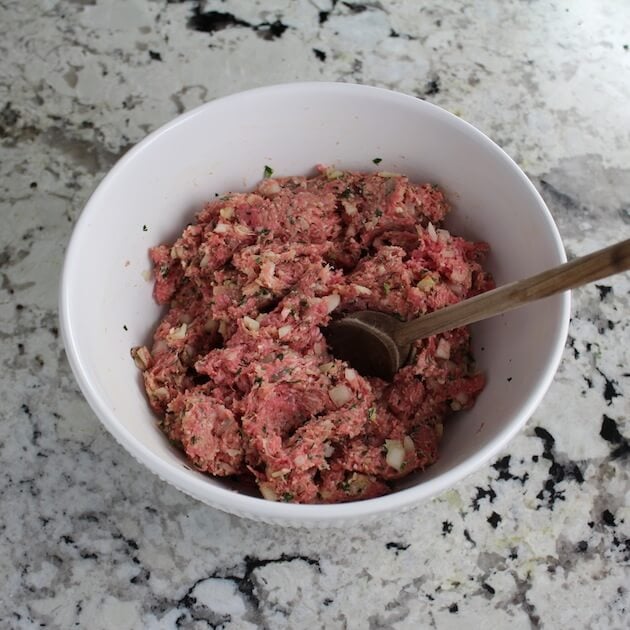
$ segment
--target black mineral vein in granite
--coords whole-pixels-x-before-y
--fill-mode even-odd
[[[607,285],[603,285],[595,284],[595,287],[598,289],[599,293],[601,302],[602,301],[613,291],[612,287]]]
[[[559,190],[548,181],[546,179],[540,178],[539,180],[542,191],[548,195],[553,203],[549,204],[553,207],[561,206],[563,209],[582,213],[584,209],[581,203],[565,192]]]
[[[510,468],[511,455],[507,455],[502,458],[497,460],[492,466],[499,474],[496,480],[503,480],[508,481],[512,480],[519,481],[523,486],[529,477],[528,473],[526,471],[522,476],[518,476],[511,473]]]
[[[368,10],[369,6],[376,8],[378,8],[373,2],[368,6],[367,4],[352,2],[343,2],[342,4],[350,10],[351,14],[359,14],[364,12]]]
[[[477,544],[475,540],[473,540],[468,530],[469,529],[464,529],[464,531],[463,533],[466,540],[471,543],[472,546],[476,548]]]
[[[496,493],[490,484],[489,484],[487,489],[477,486],[476,489],[476,496],[472,499],[471,506],[474,511],[479,511],[480,507],[480,503],[483,499],[488,498],[489,502],[493,503],[496,497]]]
[[[620,392],[616,389],[617,381],[609,379],[604,373],[601,369],[597,368],[598,373],[601,375],[604,380],[604,387],[603,396],[609,406],[611,405],[614,398],[621,396]]]
[[[537,437],[543,441],[543,449],[542,458],[547,460],[551,463],[548,472],[548,476],[544,483],[542,488],[536,496],[540,503],[536,508],[546,507],[551,510],[553,510],[555,502],[559,500],[565,501],[565,494],[563,490],[558,490],[556,485],[565,480],[572,480],[580,484],[584,482],[582,473],[578,465],[567,458],[561,464],[560,459],[555,450],[555,439],[547,430],[541,427],[535,427],[534,432]]]
[[[273,40],[281,37],[289,27],[278,18],[273,22],[262,22],[258,24],[253,24],[237,17],[233,14],[228,12],[222,12],[213,10],[209,11],[202,11],[200,2],[193,9],[192,16],[188,19],[187,26],[193,30],[207,33],[211,35],[220,31],[231,28],[247,28],[251,29],[260,37],[266,40]]]
[[[408,550],[407,549],[411,546],[408,544],[406,544],[398,542],[389,542],[384,546],[389,550],[394,550],[396,555],[397,555],[402,551]]]
[[[320,561],[308,556],[283,554],[277,558],[261,559],[245,555],[242,571],[235,572],[233,568],[225,570],[218,570],[209,575],[197,579],[185,592],[179,599],[173,600],[162,598],[156,599],[151,606],[151,612],[159,617],[169,610],[176,609],[181,612],[175,621],[176,627],[189,627],[196,622],[203,623],[205,627],[218,628],[232,621],[231,615],[217,613],[198,601],[194,594],[195,590],[199,585],[208,580],[223,580],[233,583],[243,596],[250,609],[248,620],[257,624],[261,627],[267,627],[261,614],[262,605],[258,593],[258,584],[254,574],[257,569],[273,564],[281,564],[300,561],[314,567],[321,573]],[[138,581],[149,579],[142,572],[138,574]]]
[[[623,456],[627,456],[630,451],[630,441],[624,437],[622,435],[619,431],[616,421],[605,414],[604,413],[600,432],[600,436],[605,440],[616,447],[611,454],[611,458],[615,459]]]
[[[497,528],[499,523],[502,521],[502,517],[495,511],[493,511],[491,515],[487,518],[487,522],[495,529]]]

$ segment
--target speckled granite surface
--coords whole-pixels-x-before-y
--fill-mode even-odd
[[[363,82],[398,89],[439,104],[477,125],[515,157],[544,195],[560,227],[569,255],[578,255],[630,235],[630,12],[626,0],[442,2],[387,1],[358,3],[326,0],[217,1],[1,0],[0,5],[0,393],[0,625],[4,628],[396,628],[626,628],[630,622],[630,485],[628,480],[630,374],[629,275],[619,276],[575,292],[573,320],[563,362],[551,390],[527,426],[496,461],[436,500],[370,528],[304,533],[244,521],[207,508],[161,482],[137,464],[106,434],[77,391],[59,340],[56,313],[57,284],[65,245],[77,215],[100,178],[129,146],[178,113],[214,97],[252,86],[285,81],[321,79]]]

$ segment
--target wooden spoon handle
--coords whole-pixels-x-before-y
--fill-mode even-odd
[[[404,324],[392,335],[397,345],[403,346],[413,341],[510,311],[527,303],[630,269],[630,238],[619,243],[571,261],[528,278],[508,284],[453,305],[433,312]]]

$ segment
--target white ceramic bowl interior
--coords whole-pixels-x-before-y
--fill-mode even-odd
[[[487,263],[499,284],[525,277],[565,261],[563,246],[550,214],[536,190],[513,161],[487,137],[457,117],[419,99],[376,88],[341,83],[301,83],[262,88],[215,100],[175,119],[146,138],[119,161],[91,197],[77,223],[66,254],[60,300],[62,331],[69,361],[85,397],[106,428],[136,458],[162,478],[201,501],[234,514],[280,524],[312,526],[337,525],[407,507],[443,491],[493,457],[524,424],[544,396],[558,365],[568,328],[569,294],[556,296],[473,326],[474,348],[479,367],[487,374],[487,386],[472,410],[455,415],[446,425],[439,461],[425,472],[404,479],[395,493],[372,500],[338,505],[308,506],[270,502],[238,491],[235,487],[192,470],[161,433],[145,399],[140,375],[129,356],[129,347],[148,341],[162,311],[152,300],[152,283],[142,276],[149,268],[148,247],[174,239],[205,201],[219,193],[251,189],[269,164],[277,175],[310,174],[318,162],[361,171],[384,170],[404,173],[417,182],[434,182],[446,191],[454,207],[446,226],[458,235],[490,242],[492,252]],[[371,161],[378,156],[383,160],[377,167]]]

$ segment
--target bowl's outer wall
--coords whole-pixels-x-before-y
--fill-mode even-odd
[[[446,190],[454,209],[446,225],[456,234],[490,243],[492,252],[487,263],[499,284],[530,275],[565,261],[560,237],[547,208],[531,183],[507,155],[477,130],[451,114],[415,98],[375,88],[346,84],[306,83],[258,89],[213,101],[174,120],[138,144],[113,168],[90,199],[75,228],[66,256],[61,286],[61,321],[68,357],[84,395],[102,422],[127,450],[167,481],[215,507],[253,518],[296,525],[332,524],[409,505],[442,491],[492,457],[519,430],[541,400],[559,363],[569,319],[569,295],[555,296],[472,327],[477,363],[487,376],[487,387],[471,411],[457,415],[447,424],[439,462],[424,473],[401,482],[401,491],[379,499],[336,506],[300,506],[271,503],[228,490],[222,483],[192,470],[162,436],[147,405],[139,373],[128,355],[131,346],[148,342],[162,310],[152,301],[152,284],[143,277],[150,268],[147,250],[152,245],[172,241],[206,201],[224,192],[250,190],[260,179],[267,164],[279,175],[310,174],[318,162],[361,171],[383,170],[404,173],[417,182],[434,182]]]

